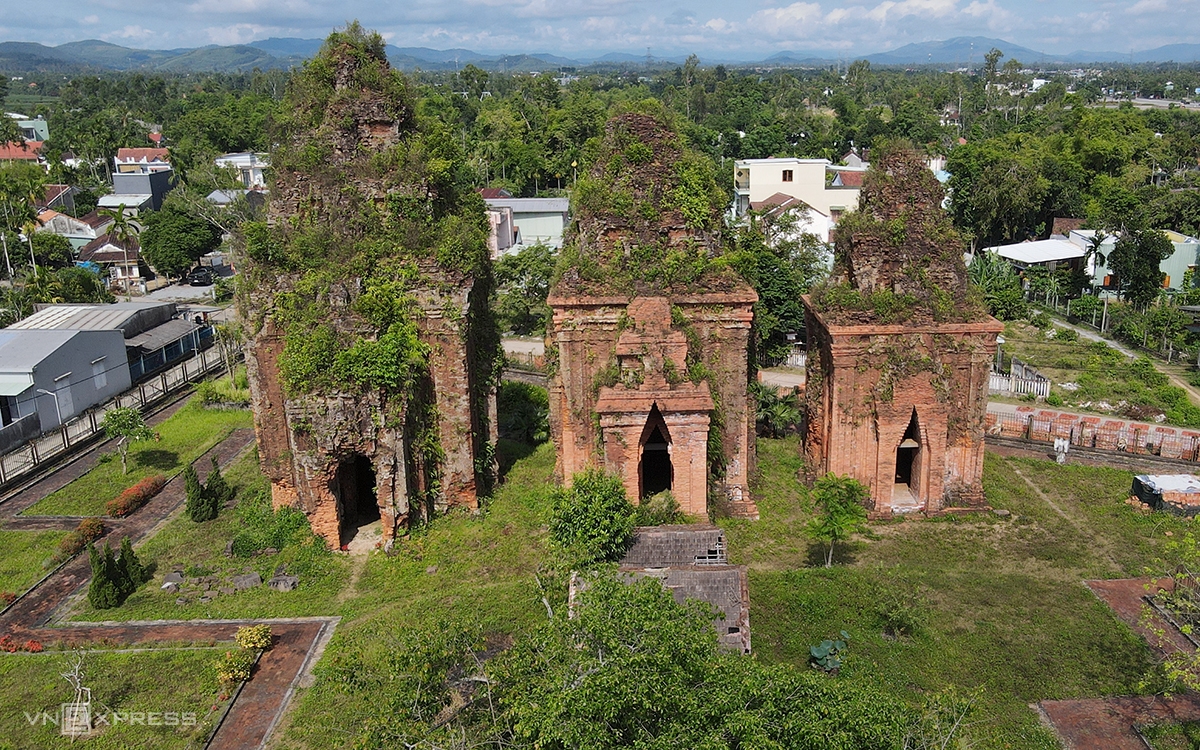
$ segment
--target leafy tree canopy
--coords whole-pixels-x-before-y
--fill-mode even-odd
[[[145,220],[145,227],[139,236],[143,255],[149,264],[161,273],[179,277],[195,264],[201,256],[218,248],[221,240],[221,231],[210,222],[194,213],[180,202],[168,199],[160,211],[150,213]]]

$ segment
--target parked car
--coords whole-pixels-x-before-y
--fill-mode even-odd
[[[215,280],[215,276],[211,269],[206,267],[200,267],[192,270],[186,277],[187,283],[193,286],[208,286],[214,284]]]

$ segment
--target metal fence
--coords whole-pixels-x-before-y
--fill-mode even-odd
[[[1067,438],[1072,445],[1133,454],[1162,456],[1166,458],[1200,461],[1200,433],[1172,427],[1139,425],[1096,417],[1063,416],[1045,417],[1034,415],[1013,417],[988,413],[985,429],[989,435],[1016,438],[1051,443],[1057,438]]]
[[[1049,395],[1051,383],[1048,379],[1035,379],[1021,378],[1014,374],[1007,374],[992,372],[990,376],[989,387],[991,394],[1000,395],[1023,395],[1032,394],[1043,398]]]
[[[224,366],[225,362],[222,346],[200,351],[197,355],[159,374],[104,404],[88,409],[57,428],[0,457],[0,486],[29,473],[41,464],[59,458],[74,446],[102,431],[102,424],[105,412],[118,407],[133,407],[143,410],[155,405],[174,392]]]

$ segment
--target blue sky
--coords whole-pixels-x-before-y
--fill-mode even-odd
[[[355,17],[397,46],[462,47],[481,52],[547,52],[572,57],[614,51],[667,56],[696,51],[702,58],[761,59],[782,50],[845,56],[891,49],[908,43],[968,36],[996,37],[1054,55],[1080,49],[1128,52],[1174,43],[1200,42],[1200,0],[851,0],[776,1],[674,0],[404,0],[397,2],[346,0],[335,3],[316,0],[80,0],[68,3],[12,3],[0,17],[0,39],[56,44],[93,37],[132,47],[167,48],[240,43],[271,37],[322,38],[333,28]]]

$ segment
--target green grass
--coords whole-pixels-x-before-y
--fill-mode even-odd
[[[1150,742],[1154,750],[1200,750],[1200,722],[1186,722],[1177,724],[1164,724],[1141,727],[1142,733]]]
[[[805,490],[795,479],[802,466],[797,440],[759,440],[760,521],[724,521],[734,559],[750,566],[752,641],[759,660],[804,666],[810,646],[844,629],[851,633],[848,664],[838,679],[882,681],[912,703],[949,686],[983,690],[970,736],[986,747],[1050,748],[1058,745],[1027,706],[1040,700],[1106,696],[1142,692],[1142,679],[1157,674],[1149,648],[1081,584],[1083,579],[1137,576],[1168,569],[1162,543],[1186,529],[1187,522],[1167,515],[1141,515],[1126,505],[1132,473],[1112,469],[1057,465],[1050,461],[986,456],[985,489],[990,504],[1013,512],[1008,520],[986,514],[872,524],[872,534],[839,548],[834,569],[818,568],[819,552],[801,534],[811,511]],[[911,636],[897,638],[885,633],[896,615],[918,625]],[[1056,512],[1021,477],[1030,479],[1063,513]]]
[[[332,615],[338,608],[339,594],[346,584],[350,573],[350,560],[340,555],[330,557],[328,568],[318,574],[301,576],[300,586],[295,591],[279,592],[264,586],[219,596],[205,605],[195,600],[183,606],[176,603],[178,594],[161,591],[162,577],[169,572],[199,566],[226,577],[252,570],[259,573],[264,582],[270,579],[278,565],[294,563],[300,550],[294,547],[285,548],[277,555],[246,559],[224,557],[226,543],[241,530],[238,513],[231,507],[223,510],[216,519],[200,524],[191,521],[181,509],[157,534],[137,548],[139,559],[156,570],[153,578],[136,591],[117,609],[95,610],[85,599],[79,603],[70,619],[87,621],[110,620],[199,619],[221,619]],[[268,483],[259,470],[256,456],[252,450],[234,463],[226,473],[226,478],[238,493],[234,504],[267,489]]]
[[[351,598],[337,612],[344,618],[321,661],[323,665],[337,660],[338,654],[361,648],[381,661],[408,634],[442,626],[446,622],[477,624],[497,643],[518,635],[546,616],[534,575],[548,557],[542,520],[553,482],[554,454],[552,445],[545,444],[514,466],[481,516],[452,515],[438,519],[398,544],[395,556],[372,554]],[[277,733],[285,747],[340,747],[378,711],[379,697],[361,694],[320,678],[314,687],[300,690],[288,724]]]
[[[162,439],[134,444],[129,453],[129,474],[123,474],[120,459],[116,456],[98,465],[85,475],[45,498],[23,512],[27,515],[57,515],[90,516],[104,515],[107,502],[145,477],[160,473],[170,476],[223,440],[234,429],[253,425],[250,411],[209,410],[202,407],[194,399],[155,428]]]
[[[89,750],[170,750],[201,747],[214,718],[210,713],[218,688],[214,665],[222,651],[218,649],[88,653],[85,658],[84,685],[91,688],[93,713],[125,712],[165,712],[194,713],[195,725],[188,727],[147,726],[109,720],[111,725],[83,741],[61,736],[58,727],[38,721],[41,711],[56,715],[60,704],[73,700],[73,690],[59,674],[66,670],[71,653],[0,654],[0,750],[46,750],[50,748],[85,748]],[[25,714],[35,718],[35,724],[31,726]]]
[[[56,552],[59,541],[66,536],[66,532],[56,531],[14,531],[0,531],[0,592],[22,593],[45,575],[47,571],[42,565]]]

